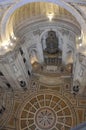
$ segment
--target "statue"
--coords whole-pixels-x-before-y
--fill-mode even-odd
[[[46,50],[49,54],[53,54],[57,52],[58,50],[58,38],[56,37],[56,33],[53,31],[49,31],[48,33],[48,37],[46,39]]]

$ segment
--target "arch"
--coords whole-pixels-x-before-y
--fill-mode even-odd
[[[31,64],[33,64],[38,61],[37,55],[37,51],[36,48],[31,48],[31,50],[29,52],[29,56]]]
[[[15,4],[13,4],[15,5],[8,9],[8,10],[3,17],[2,21],[1,22],[1,37],[3,42],[5,38],[6,41],[6,33],[7,25],[9,21],[10,16],[14,13],[15,10],[21,7],[26,4],[33,2],[50,2],[54,4],[57,4],[62,7],[69,11],[77,20],[79,23],[84,33],[85,31],[86,33],[85,29],[86,27],[85,22],[81,15],[71,6],[67,3],[64,3],[66,2],[59,0],[61,1],[57,0],[58,1],[54,0],[23,0],[19,2],[18,2]]]
[[[50,31],[52,29],[53,32],[54,30],[56,34],[56,35],[58,38],[59,44],[61,40],[62,38],[63,40],[61,33],[57,30],[56,30],[55,26],[53,29],[51,27],[51,29],[45,29],[41,34],[40,37],[40,43],[42,44],[42,48],[43,50],[43,45],[42,40],[44,36],[45,35],[49,32],[47,31]],[[61,45],[59,45],[59,46],[60,46]]]

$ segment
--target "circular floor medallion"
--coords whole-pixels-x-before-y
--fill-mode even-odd
[[[40,108],[37,112],[35,117],[35,121],[37,125],[40,129],[45,129],[43,130],[50,129],[54,126],[56,121],[56,117],[54,112],[51,108],[47,107],[42,107],[44,108]]]
[[[24,104],[22,104],[21,111],[19,114],[19,123],[18,122],[17,126],[20,125],[19,126],[18,130],[20,129],[21,130],[70,130],[73,126],[76,120],[73,107],[72,108],[68,100],[65,99],[67,98],[54,94],[55,93],[43,92],[41,93],[36,94],[38,95],[33,95],[33,97],[26,100]]]

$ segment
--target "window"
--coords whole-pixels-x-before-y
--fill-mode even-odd
[[[30,77],[31,74],[29,70],[28,69],[28,74]]]
[[[24,64],[26,61],[26,59],[24,57],[23,60]]]
[[[0,76],[4,76],[2,72],[0,70]]]
[[[7,87],[10,88],[11,88],[11,85],[8,83],[6,83]]]
[[[21,55],[23,55],[23,51],[20,47],[20,51]]]

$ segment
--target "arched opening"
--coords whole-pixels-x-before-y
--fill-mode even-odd
[[[22,2],[20,2],[16,4],[11,8],[10,8],[4,16],[2,21],[1,36],[4,41],[5,37],[7,37],[7,33],[6,35],[7,32],[6,31],[8,28],[9,21],[12,14],[19,8],[25,5],[26,4],[33,2],[40,2],[36,0],[33,1],[29,0],[28,1],[26,0]],[[67,10],[76,18],[80,25],[83,31],[85,27],[85,25],[84,27],[85,23],[84,20],[82,18],[79,14],[75,9],[64,2],[62,0],[61,2],[53,0],[54,1],[51,0],[47,1],[49,0],[44,0],[41,2],[51,2],[62,7],[63,8],[65,8]]]

